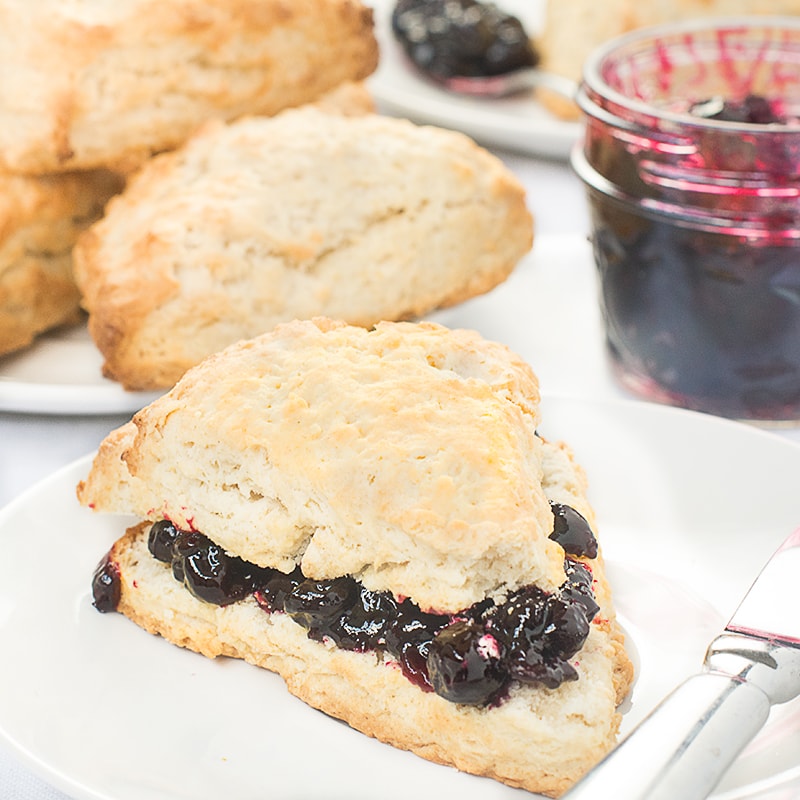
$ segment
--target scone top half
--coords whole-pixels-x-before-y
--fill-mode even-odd
[[[382,323],[370,330],[322,318],[279,325],[273,332],[228,348],[189,371],[173,389],[105,439],[87,479],[77,488],[80,501],[96,510],[172,520],[179,528],[199,530],[229,552],[251,562],[289,572],[299,563],[306,577],[320,579],[352,574],[370,589],[413,599],[421,608],[451,613],[533,582],[549,592],[564,583],[563,549],[548,538],[553,529],[552,512],[542,487],[542,444],[536,434],[539,396],[537,380],[529,368],[505,347],[484,340],[474,332],[450,330],[431,323]]]

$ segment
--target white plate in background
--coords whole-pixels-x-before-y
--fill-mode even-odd
[[[500,99],[482,99],[460,96],[439,88],[415,71],[391,32],[391,14],[396,0],[367,0],[375,12],[376,33],[381,51],[380,64],[368,83],[381,111],[404,116],[418,123],[431,124],[462,131],[484,145],[510,149],[527,154],[566,160],[580,133],[580,123],[560,119],[538,103],[532,95],[522,95]],[[542,28],[543,0],[499,0],[497,5],[521,19],[530,35]]]
[[[146,633],[118,614],[101,615],[91,607],[90,585],[93,568],[129,520],[90,512],[78,506],[73,489],[89,468],[88,458],[61,470],[0,511],[0,545],[7,568],[0,586],[0,635],[4,644],[0,672],[0,737],[42,778],[80,800],[261,800],[265,797],[364,800],[406,800],[410,797],[458,796],[462,800],[501,800],[532,795],[438,766],[373,740],[292,698],[275,675],[228,658],[211,661]],[[543,401],[542,435],[569,441],[586,470],[620,618],[631,639],[640,670],[622,725],[626,732],[672,688],[700,667],[708,641],[718,632],[770,552],[800,523],[796,478],[800,471],[800,447],[748,426],[677,409],[632,402],[595,402],[549,397]],[[800,776],[800,701],[778,708],[763,732],[740,757],[714,797],[732,800]]]
[[[84,415],[134,413],[161,393],[135,392],[125,391],[119,384],[103,377],[101,371],[103,359],[90,337],[84,324],[56,329],[39,337],[32,346],[19,352],[0,357],[0,411],[49,414],[79,414]]]

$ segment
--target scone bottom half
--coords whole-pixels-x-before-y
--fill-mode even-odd
[[[352,651],[377,653],[382,661],[397,662],[408,680],[427,693],[431,691],[454,703],[488,706],[504,702],[513,680],[554,689],[564,682],[578,679],[578,673],[570,662],[583,646],[599,607],[593,595],[591,561],[597,554],[597,542],[586,520],[570,506],[552,503],[556,527],[551,537],[565,548],[565,583],[551,594],[533,585],[521,588],[499,603],[489,599],[451,615],[422,610],[409,598],[395,598],[391,593],[371,591],[349,575],[326,580],[307,579],[299,566],[290,574],[257,566],[229,554],[197,530],[180,530],[167,519],[133,528],[128,534],[130,538],[147,536],[147,550],[196,600],[222,607],[251,598],[266,613],[284,613],[307,631],[308,638]],[[112,550],[98,565],[92,581],[93,603],[100,612],[117,611],[121,598],[120,569]]]

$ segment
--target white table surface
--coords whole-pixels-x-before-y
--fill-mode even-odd
[[[127,420],[128,416],[64,416],[0,413],[0,507],[57,469],[94,450],[110,430]],[[508,153],[498,153],[525,184],[528,191],[529,205],[536,220],[537,241],[551,244],[559,237],[572,244],[588,235],[588,214],[582,187],[566,164]],[[547,393],[588,397],[609,396],[630,397],[614,384],[603,361],[599,334],[585,347],[573,347],[567,371],[561,368],[564,362],[549,356],[545,347],[542,351],[541,360],[533,364]],[[66,796],[29,772],[10,752],[4,751],[0,744],[0,797],[4,800],[66,800]],[[592,303],[592,292],[569,285],[571,277],[569,270],[565,270],[563,291],[573,293],[577,299],[573,313],[588,318],[591,332],[597,312]],[[800,797],[800,785],[760,796],[774,800]],[[800,428],[774,433],[800,443]],[[548,280],[559,280],[557,272],[548,274]],[[1,691],[14,691],[14,687],[2,687]]]

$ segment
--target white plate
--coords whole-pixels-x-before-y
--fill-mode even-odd
[[[108,414],[136,412],[160,393],[127,392],[118,384],[101,376],[102,357],[94,345],[84,325],[57,329],[40,337],[30,348],[0,358],[0,411],[52,414]]]
[[[4,656],[0,663],[0,735],[45,779],[75,797],[96,800],[193,800],[299,798],[407,800],[411,797],[456,796],[464,800],[531,796],[428,762],[370,739],[291,698],[278,677],[235,660],[211,661],[150,636],[119,615],[99,615],[90,604],[90,578],[94,567],[128,520],[94,515],[76,504],[73,488],[89,467],[87,458],[53,475],[0,512],[0,547],[6,568],[0,587],[0,630]],[[679,410],[636,403],[596,402],[549,398],[543,404],[543,435],[569,440],[588,473],[620,616],[634,647],[640,672],[623,721],[627,731],[669,690],[699,667],[706,647],[772,550],[800,521],[795,479],[800,472],[800,447],[747,426]],[[729,773],[717,797],[733,800],[766,785],[781,784],[800,771],[800,703],[782,707]]]
[[[394,0],[369,0],[375,11],[376,32],[381,50],[380,64],[369,80],[369,86],[382,111],[407,117],[413,121],[461,130],[484,145],[507,148],[529,154],[561,159],[568,158],[571,147],[578,138],[580,130],[579,123],[559,119],[527,95],[501,99],[478,99],[459,96],[441,89],[423,78],[409,63],[391,31],[391,12],[395,4]],[[543,0],[500,0],[499,6],[519,17],[530,33],[534,34],[542,28]]]

